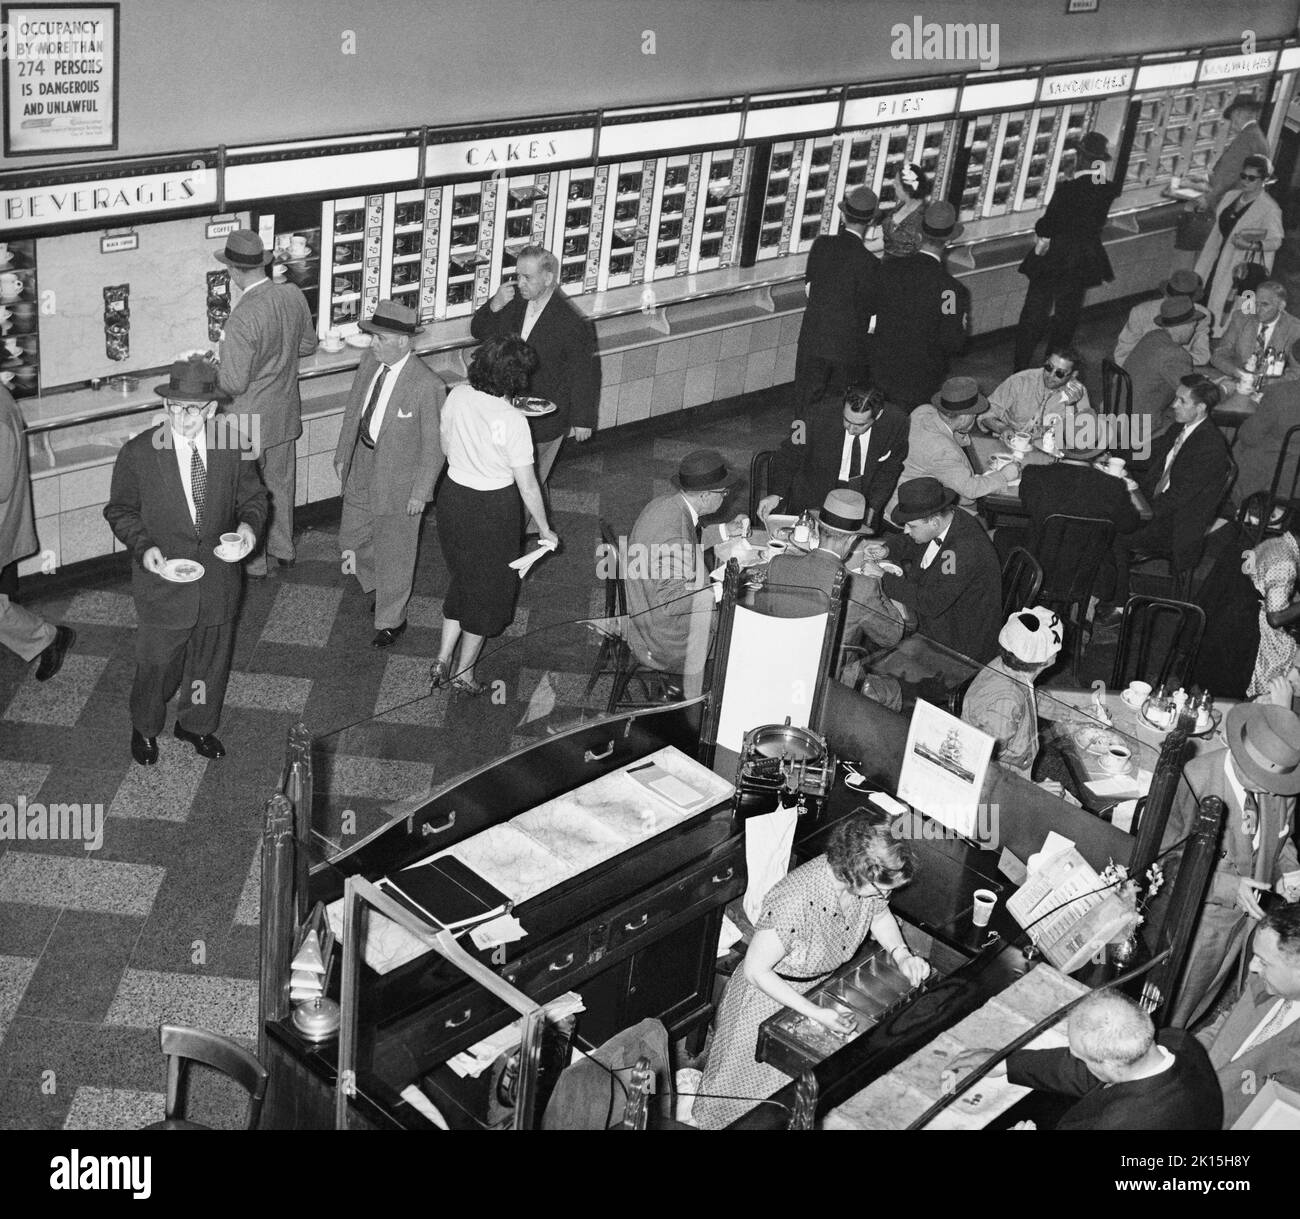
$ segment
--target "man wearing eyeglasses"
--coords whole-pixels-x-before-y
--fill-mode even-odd
[[[118,455],[104,515],[116,536],[132,555],[132,591],[137,613],[136,668],[130,698],[132,759],[144,766],[158,761],[157,736],[165,724],[167,700],[180,687],[180,702],[173,734],[206,759],[222,758],[226,750],[216,735],[229,673],[235,621],[242,590],[240,560],[254,549],[268,513],[268,497],[250,452],[209,425],[221,404],[231,400],[218,386],[216,366],[195,357],[172,364],[169,381],[154,388],[166,405],[168,421],[129,440]],[[223,545],[222,534],[238,533],[238,546]]]
[[[1080,358],[1073,348],[1062,345],[1049,346],[1045,364],[1039,369],[1027,369],[1011,374],[989,394],[990,409],[976,420],[982,431],[1008,439],[1017,433],[1038,437],[1053,429],[1055,419],[1065,420],[1067,414],[1094,413],[1080,375]]]
[[[1258,370],[1263,371],[1264,356],[1269,347],[1279,354],[1286,353],[1300,336],[1300,320],[1286,312],[1287,292],[1283,284],[1274,280],[1266,280],[1255,290],[1255,306],[1253,314],[1235,310],[1227,328],[1213,346],[1211,361],[1216,368],[1235,377],[1243,373],[1253,354]],[[1281,375],[1289,380],[1296,375],[1295,369],[1289,369]]]
[[[1195,211],[1213,210],[1228,191],[1236,188],[1246,159],[1250,155],[1268,156],[1270,152],[1268,141],[1258,121],[1262,112],[1262,102],[1250,94],[1243,93],[1236,96],[1224,112],[1232,138],[1215,164],[1210,176],[1209,190],[1191,205]]]

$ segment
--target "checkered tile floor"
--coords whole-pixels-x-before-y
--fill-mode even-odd
[[[258,936],[258,844],[262,807],[279,775],[287,730],[299,718],[319,734],[384,712],[402,729],[424,734],[439,726],[446,705],[435,698],[402,707],[425,692],[428,660],[436,651],[446,573],[433,527],[426,527],[407,633],[387,652],[372,650],[370,617],[354,579],[339,575],[334,521],[302,534],[297,566],[282,577],[249,583],[237,635],[229,693],[220,733],[230,756],[209,763],[167,734],[159,738],[160,763],[146,770],[131,762],[126,704],[133,667],[134,611],[125,574],[44,596],[39,582],[27,581],[23,599],[45,618],[75,626],[79,638],[57,678],[41,686],[10,652],[0,653],[0,800],[103,805],[102,848],[88,852],[79,841],[0,841],[0,1126],[8,1128],[132,1128],[161,1117],[165,1077],[156,1028],[164,1020],[198,1024],[251,1043],[255,1037]],[[566,548],[524,584],[514,634],[600,612],[602,601],[592,562],[600,515],[625,533],[646,501],[664,492],[682,454],[711,446],[746,470],[753,451],[778,444],[789,423],[787,386],[625,432],[599,437],[563,458],[552,479],[553,516]],[[396,799],[428,785],[431,766],[376,761],[356,732],[342,735],[328,764],[333,791]],[[549,655],[526,655],[513,679],[516,698],[541,706],[577,700],[586,668]],[[243,1103],[212,1083],[196,1090],[200,1120],[239,1125]],[[1009,343],[997,343],[965,357],[959,369],[993,386],[1009,367]],[[491,757],[517,746],[518,717],[484,719]],[[1084,346],[1098,355],[1123,320],[1112,312],[1085,325]]]

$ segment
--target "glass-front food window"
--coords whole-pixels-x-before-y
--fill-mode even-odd
[[[1004,215],[1011,210],[1014,202],[1017,183],[1028,148],[1025,138],[1029,112],[1021,111],[1001,115],[998,124],[999,132],[992,190],[985,209],[985,215],[992,216]]]
[[[772,146],[767,178],[767,187],[764,196],[757,255],[759,259],[775,257],[781,252],[782,238],[786,223],[787,209],[791,207],[797,191],[796,141],[779,141]]]
[[[415,308],[421,284],[421,270],[424,259],[425,202],[421,191],[400,191],[395,197],[393,212],[393,226],[390,250],[391,262],[390,290],[394,300]]]
[[[854,133],[847,137],[848,147],[847,151],[848,163],[845,179],[845,192],[862,185],[871,186],[875,179],[877,162],[881,141],[881,133],[877,131],[868,133]],[[891,199],[893,188],[890,184]]]
[[[807,171],[803,193],[797,239],[791,241],[791,252],[805,252],[825,228],[829,231],[830,212],[828,206],[838,172],[840,151],[839,142],[833,137],[824,137],[806,142],[805,155]]]
[[[446,317],[464,316],[472,311],[475,291],[476,270],[482,260],[479,251],[481,228],[481,209],[483,202],[483,182],[457,183],[452,189],[447,257]]]
[[[742,203],[750,150],[722,149],[703,154],[701,175],[705,185],[703,206],[697,214],[698,250],[694,258],[695,270],[705,271],[730,265],[736,260],[740,209]]]
[[[560,282],[565,291],[571,294],[582,291],[587,260],[593,237],[592,219],[594,171],[590,166],[569,171],[558,255],[561,263]]]
[[[1022,178],[1022,191],[1018,210],[1029,210],[1043,206],[1048,170],[1053,157],[1058,130],[1059,109],[1051,108],[1036,111],[1033,116],[1032,133],[1027,151],[1027,161]]]
[[[516,177],[509,179],[504,196],[504,217],[501,259],[501,282],[513,282],[516,274],[516,263],[519,252],[527,246],[544,239],[549,199],[549,174]]]
[[[1063,117],[1066,129],[1063,146],[1055,177],[1054,185],[1073,177],[1078,167],[1078,143],[1091,126],[1096,109],[1095,103],[1081,103],[1063,108]]]
[[[645,162],[624,162],[610,168],[611,191],[610,200],[612,211],[609,221],[612,225],[609,231],[610,244],[606,266],[606,288],[617,288],[631,283],[637,251],[638,236],[644,238],[645,232],[641,226],[643,192],[647,185]]]
[[[982,216],[982,199],[988,183],[991,145],[995,137],[996,116],[980,116],[967,121],[964,145],[966,168],[959,205],[960,216],[964,221]]]
[[[343,326],[360,321],[366,249],[366,199],[360,196],[335,201],[332,224],[331,267],[328,286],[329,322],[330,326]]]
[[[655,227],[654,276],[658,278],[674,275],[680,265],[685,269],[690,240],[690,215],[693,211],[699,186],[700,155],[684,155],[665,158],[661,168],[662,184],[659,191],[657,223]]]

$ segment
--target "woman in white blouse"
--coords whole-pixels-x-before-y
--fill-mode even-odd
[[[452,576],[443,604],[443,627],[439,655],[429,673],[433,688],[445,686],[470,695],[482,693],[486,687],[475,679],[474,670],[484,640],[502,633],[512,622],[520,580],[509,564],[521,554],[524,505],[538,524],[540,539],[557,546],[559,539],[550,528],[535,471],[533,446],[527,419],[512,403],[525,393],[538,356],[524,340],[511,336],[489,339],[477,348],[469,365],[469,381],[449,392],[441,414],[441,441],[448,460],[447,474],[437,500],[437,525],[442,550]]]

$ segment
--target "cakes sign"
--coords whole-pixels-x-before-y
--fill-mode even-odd
[[[0,8],[5,115],[5,156],[34,155],[52,152],[116,149],[117,137],[118,4],[99,5],[5,5]]]
[[[426,174],[431,177],[462,175],[466,169],[490,175],[498,171],[512,171],[591,159],[594,142],[594,128],[584,128],[496,138],[485,138],[430,145],[426,150]]]

